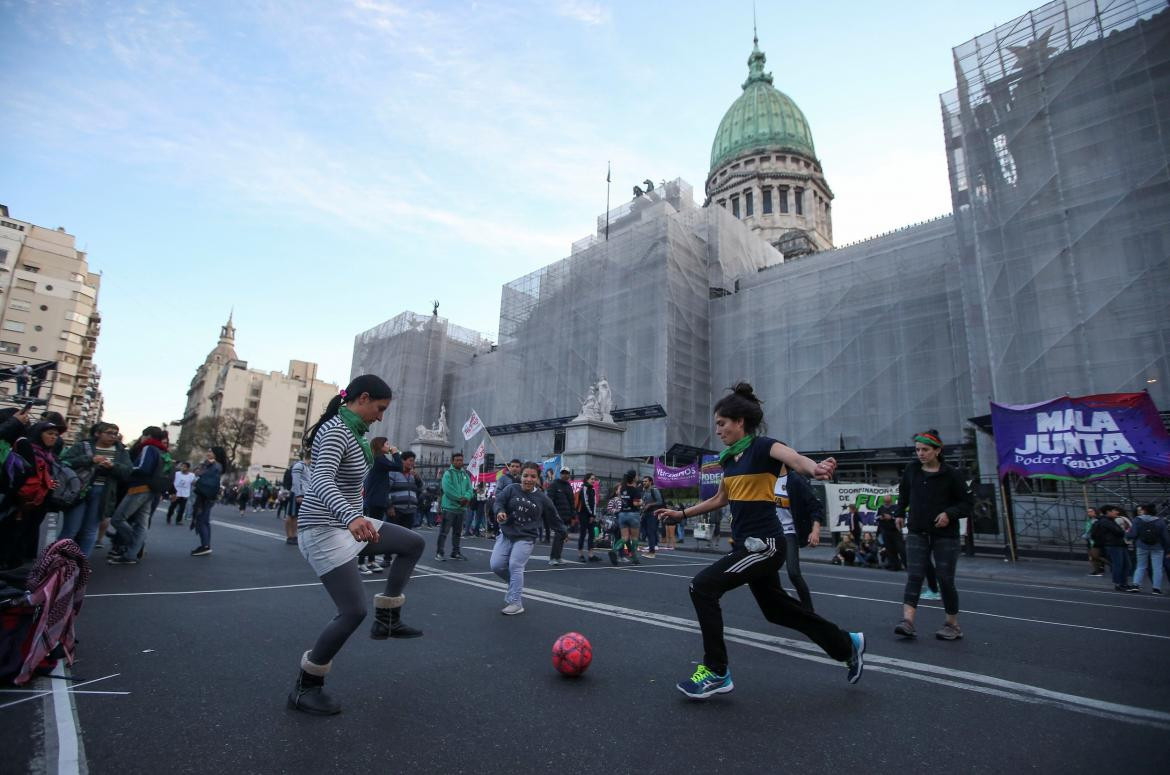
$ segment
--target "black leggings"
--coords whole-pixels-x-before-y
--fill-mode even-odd
[[[588,551],[592,552],[594,548],[594,539],[592,518],[587,514],[583,513],[578,515],[579,523],[578,546],[578,552],[582,552],[585,548],[587,543]]]
[[[309,656],[309,661],[318,665],[328,664],[340,650],[348,638],[361,624],[367,615],[368,604],[355,560],[350,561],[319,577],[337,608],[337,614],[326,626],[318,638]],[[375,543],[368,543],[360,556],[370,556],[382,553],[396,555],[389,568],[383,594],[394,597],[401,594],[425,546],[425,542],[419,534],[398,525],[384,523],[379,531],[379,540]]]
[[[904,604],[917,608],[922,585],[932,559],[935,574],[947,615],[957,615],[959,611],[959,600],[954,578],[960,546],[960,538],[933,535],[925,533],[910,533],[907,537],[908,578],[904,594]]]
[[[795,536],[785,535],[785,551],[787,567],[787,574],[803,605],[810,611],[814,610],[809,589],[802,576],[799,558],[799,546]]]
[[[696,575],[690,586],[690,594],[701,629],[704,646],[704,666],[718,674],[726,673],[728,657],[723,635],[723,622],[720,599],[724,593],[747,583],[765,617],[771,623],[797,630],[807,636],[835,660],[847,661],[852,653],[852,640],[847,632],[801,605],[781,588],[778,571],[785,561],[785,548],[777,544],[784,542],[783,538],[765,539],[769,546],[764,552],[750,553],[738,547]]]

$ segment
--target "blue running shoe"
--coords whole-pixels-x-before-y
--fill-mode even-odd
[[[863,633],[859,632],[857,633],[848,633],[852,643],[852,654],[847,662],[848,674],[848,683],[853,684],[858,682],[862,675],[864,664],[865,638]]]
[[[679,682],[676,687],[690,699],[701,700],[718,693],[727,693],[733,691],[734,687],[729,670],[722,676],[715,674],[704,665],[700,664],[690,678]]]
[[[921,600],[937,601],[941,600],[941,594],[937,592],[926,589],[921,592],[920,597]]]

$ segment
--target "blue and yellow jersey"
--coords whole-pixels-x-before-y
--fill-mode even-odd
[[[723,470],[723,484],[729,497],[729,505],[732,516],[732,536],[738,547],[748,537],[766,538],[782,536],[782,530],[776,511],[775,485],[783,466],[781,462],[771,458],[770,450],[777,440],[767,437],[758,437],[738,458],[728,461]]]

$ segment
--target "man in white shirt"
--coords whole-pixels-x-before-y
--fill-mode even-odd
[[[185,513],[187,502],[191,494],[192,486],[196,478],[195,474],[190,471],[190,464],[185,462],[180,465],[180,470],[174,474],[173,486],[174,490],[168,510],[166,521],[170,525],[173,514],[177,511],[176,525],[182,524]]]

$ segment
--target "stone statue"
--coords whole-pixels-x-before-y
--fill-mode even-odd
[[[423,424],[416,427],[416,434],[419,441],[435,441],[447,443],[448,439],[449,428],[447,422],[445,404],[442,404],[440,414],[438,420],[429,428]]]
[[[582,420],[608,423],[612,424],[614,421],[612,416],[613,406],[612,398],[607,380],[603,377],[598,383],[590,386],[588,393],[582,402],[581,411],[574,421]]]
[[[581,411],[574,421],[585,420],[600,422],[602,421],[602,414],[599,407],[597,396],[597,390],[596,385],[591,385],[587,394],[581,405]]]
[[[603,375],[597,384],[597,399],[598,409],[602,417],[602,422],[613,423],[612,413],[615,407],[613,401],[612,395],[608,381]]]

